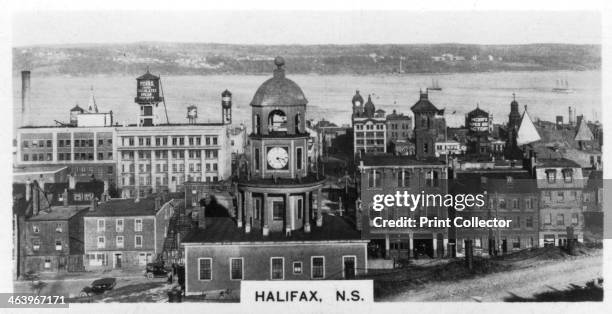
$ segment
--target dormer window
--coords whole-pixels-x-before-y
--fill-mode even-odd
[[[556,181],[556,170],[554,169],[548,169],[544,172],[546,172],[546,176],[548,183],[555,183]]]
[[[565,169],[562,171],[564,182],[567,183],[571,183],[573,179],[573,170],[571,169]]]
[[[507,176],[506,179],[507,179],[507,183],[508,185],[512,185],[513,183],[513,177],[511,176]]]

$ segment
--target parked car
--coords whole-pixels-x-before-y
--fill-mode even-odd
[[[104,278],[93,281],[91,285],[83,288],[80,293],[80,296],[83,297],[91,296],[97,294],[102,294],[109,290],[112,290],[116,284],[116,278]]]
[[[156,277],[167,277],[168,275],[172,270],[165,267],[164,263],[158,262],[154,263],[148,263],[146,266],[145,275],[148,279],[152,279]]]

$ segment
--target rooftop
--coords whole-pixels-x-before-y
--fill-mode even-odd
[[[577,168],[581,168],[581,166],[577,163],[571,160],[564,158],[557,158],[553,159],[538,159],[536,162],[537,166],[544,167],[560,167]]]
[[[411,156],[400,156],[388,154],[366,155],[362,159],[364,166],[402,166],[435,165],[446,165],[443,161],[436,159],[418,160]]]
[[[67,220],[84,210],[88,210],[89,206],[57,206],[55,207],[51,207],[50,210],[40,211],[38,215],[30,217],[27,221],[48,221],[63,220]]]
[[[155,205],[155,199],[151,198],[144,199],[140,199],[137,203],[134,199],[115,199],[99,204],[97,208],[93,211],[88,212],[85,216],[90,217],[98,217],[121,216],[147,216],[156,214]]]
[[[286,236],[284,232],[272,232],[265,238],[260,231],[254,230],[247,234],[243,229],[238,228],[236,223],[232,218],[226,217],[216,217],[206,218],[206,229],[195,229],[184,238],[183,243],[217,243],[240,242],[276,242],[299,241],[361,240],[360,232],[356,230],[353,226],[342,217],[336,216],[332,216],[324,214],[322,227],[317,227],[315,223],[311,225],[311,232],[307,233],[302,230],[296,230],[292,231],[290,236]]]
[[[481,193],[486,190],[489,193],[536,193],[537,190],[536,181],[526,170],[515,170],[505,169],[503,170],[477,170],[457,173],[457,178],[453,180],[450,189],[451,193],[465,193],[470,194]],[[512,177],[511,182],[509,185],[508,177]]]

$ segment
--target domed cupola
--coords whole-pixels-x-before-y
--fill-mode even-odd
[[[286,77],[284,66],[285,62],[282,57],[276,57],[274,61],[276,68],[273,73],[273,77],[264,82],[257,90],[251,102],[253,119],[253,134],[257,136],[267,136],[292,135],[305,134],[305,122],[306,106],[308,102],[300,87],[294,82]]]
[[[353,106],[360,106],[364,104],[364,100],[362,96],[360,94],[359,90],[356,90],[356,92],[352,99],[352,102]]]

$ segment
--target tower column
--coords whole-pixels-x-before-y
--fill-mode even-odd
[[[237,223],[238,228],[242,228],[243,223],[242,220],[242,207],[243,209],[242,202],[242,192],[240,191],[238,191],[237,196],[237,211],[236,215]]]
[[[321,227],[322,225],[322,190],[320,187],[317,191],[317,212],[316,223],[317,227]]]
[[[249,191],[245,191],[245,232],[248,233],[251,231],[252,223],[253,210],[252,201],[252,192]]]
[[[271,213],[269,212],[269,208],[267,202],[268,193],[263,193],[262,202],[262,206],[263,222],[264,220],[262,232],[265,237],[269,234],[269,217]]]
[[[303,219],[305,220],[304,223],[304,231],[307,233],[311,232],[310,231],[310,222],[311,218],[310,207],[310,197],[311,193],[306,191],[305,196],[304,205],[305,209]]]
[[[284,216],[285,224],[285,231],[287,235],[291,232],[292,228],[293,212],[292,214],[293,207],[290,201],[290,195],[289,193],[285,193],[285,218]]]

